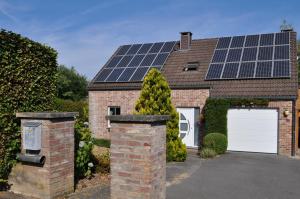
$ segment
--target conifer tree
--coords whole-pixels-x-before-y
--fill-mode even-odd
[[[179,137],[179,116],[171,102],[171,91],[167,82],[163,76],[158,70],[153,68],[148,73],[144,79],[140,96],[136,103],[135,108],[136,114],[149,115],[170,115],[170,120],[166,123],[167,131],[166,139],[167,141],[167,152],[166,150],[167,161],[184,161],[187,155],[186,148],[182,141]]]

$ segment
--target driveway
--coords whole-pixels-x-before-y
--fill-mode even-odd
[[[300,198],[300,160],[275,155],[251,153],[234,153],[232,152],[213,159],[204,160],[194,155],[190,155],[187,161],[183,163],[171,163],[167,165],[167,198],[172,199],[224,199],[257,199],[296,199]]]

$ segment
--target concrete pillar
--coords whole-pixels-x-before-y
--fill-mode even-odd
[[[166,198],[166,122],[170,116],[132,115],[122,115],[120,116],[107,116],[111,123],[111,127],[110,131],[111,137],[111,146],[110,150],[111,154],[111,198],[114,199],[133,198],[154,199],[162,199]]]
[[[23,141],[26,129],[29,124],[40,125],[41,133],[41,139],[40,150],[27,150],[23,149],[24,143],[22,143],[22,152],[18,155],[27,158],[30,156],[45,156],[45,161],[43,164],[35,163],[28,161],[23,161],[19,163],[13,168],[9,178],[9,184],[11,184],[11,191],[17,193],[27,196],[46,199],[50,199],[70,193],[74,191],[74,118],[77,113],[58,112],[48,113],[43,112],[37,113],[26,112],[24,113],[17,113],[17,117],[21,118],[22,142]]]

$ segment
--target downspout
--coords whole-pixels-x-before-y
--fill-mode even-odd
[[[292,147],[291,156],[295,156],[295,142],[296,144],[295,139],[295,121],[296,117],[295,113],[296,115],[295,109],[296,101],[294,98],[292,101]]]

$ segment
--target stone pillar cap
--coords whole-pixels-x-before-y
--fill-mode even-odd
[[[165,122],[169,120],[170,118],[170,116],[168,115],[110,115],[106,116],[106,119],[109,119],[111,123],[112,122],[143,122],[147,123],[158,122]]]
[[[18,112],[17,114],[16,112],[16,117],[21,118],[36,118],[45,119],[62,118],[74,118],[74,117],[79,115],[79,113],[77,112]]]

